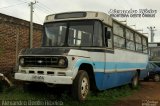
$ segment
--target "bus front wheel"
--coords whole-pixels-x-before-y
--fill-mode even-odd
[[[79,70],[79,71],[76,77],[73,82],[72,92],[73,98],[79,101],[83,101],[87,99],[86,98],[89,92],[90,86],[89,78],[87,72],[83,70]]]

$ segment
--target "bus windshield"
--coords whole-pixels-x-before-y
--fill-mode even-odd
[[[56,47],[67,46],[92,46],[93,42],[93,35],[94,31],[93,30],[95,22],[93,21],[72,21],[70,22],[60,22],[50,23],[46,23],[44,26],[44,31],[45,29],[43,40],[43,44],[42,46]]]

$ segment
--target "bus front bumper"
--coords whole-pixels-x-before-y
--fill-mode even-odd
[[[31,74],[19,73],[15,73],[15,79],[18,80],[24,81],[35,82],[40,82],[54,84],[68,84],[66,85],[72,84],[73,80],[72,81],[72,77],[68,76],[53,76],[45,75]]]

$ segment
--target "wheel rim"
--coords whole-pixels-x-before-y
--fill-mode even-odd
[[[155,75],[154,77],[155,81],[158,81],[156,82],[160,81],[160,79],[159,75]]]
[[[82,80],[81,87],[81,94],[82,98],[86,98],[86,97],[88,93],[88,89],[89,91],[88,86],[88,80],[85,76]]]

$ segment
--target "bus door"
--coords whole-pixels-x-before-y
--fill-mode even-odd
[[[103,87],[104,89],[111,88],[115,86],[116,86],[117,82],[117,78],[116,67],[115,58],[116,60],[113,47],[113,41],[112,28],[108,27],[105,26],[104,30],[105,32],[105,41],[106,45],[105,58],[105,72],[104,76]]]
[[[104,78],[105,62],[105,52],[104,54],[105,50],[103,40],[104,40],[102,35],[103,35],[102,29],[102,25],[99,21],[95,21],[94,24],[93,42],[93,47],[89,49],[91,50],[89,54],[91,58],[91,59],[93,62],[94,68],[94,72],[96,85],[99,90],[103,90],[103,82]]]

